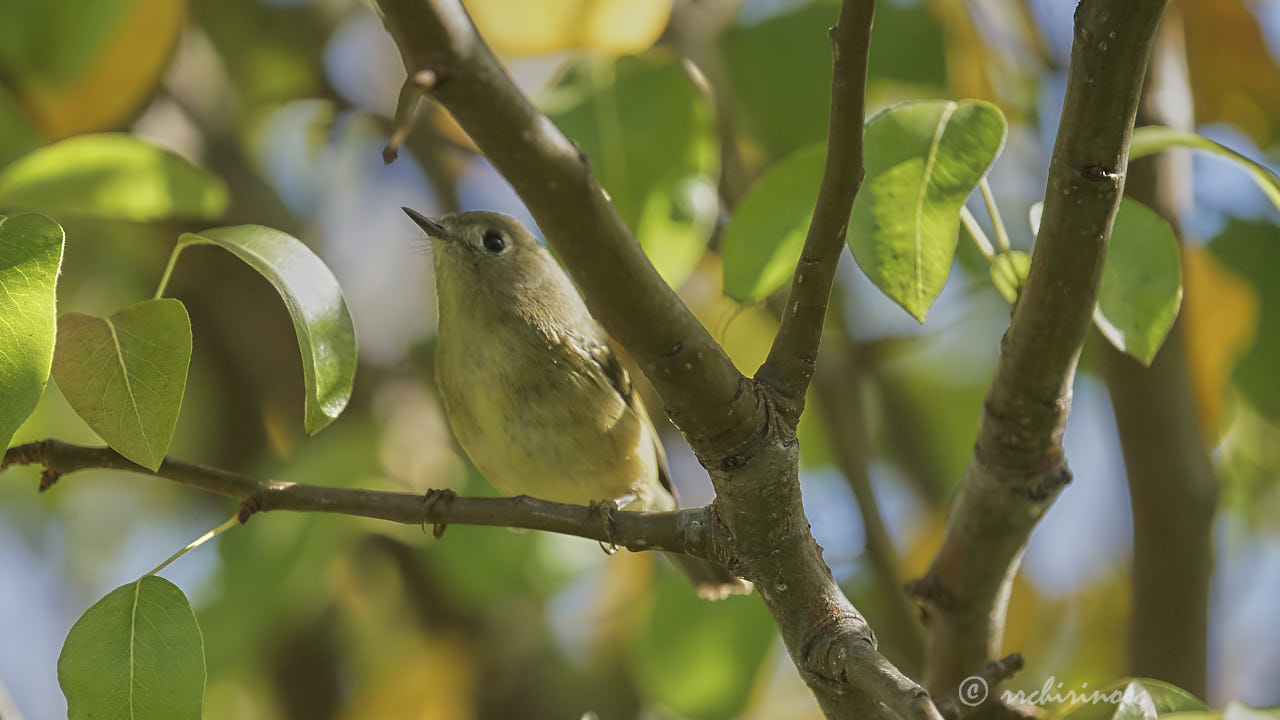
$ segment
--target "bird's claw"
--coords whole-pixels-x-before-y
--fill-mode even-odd
[[[613,512],[620,509],[618,501],[611,499],[606,500],[591,501],[588,507],[591,514],[600,516],[604,532],[605,540],[599,541],[599,545],[606,555],[612,556],[618,552],[618,546],[612,541]]]
[[[436,504],[442,501],[449,502],[458,497],[455,491],[447,489],[429,489],[424,496],[422,527],[424,534],[426,530],[426,526],[429,516],[435,508]],[[432,537],[439,540],[446,530],[447,524],[443,522],[437,521],[432,524]]]

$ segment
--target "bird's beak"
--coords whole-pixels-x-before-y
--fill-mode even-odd
[[[402,210],[419,226],[431,237],[442,239],[448,239],[448,235],[446,229],[438,222],[425,216],[418,212],[407,207],[402,207]]]

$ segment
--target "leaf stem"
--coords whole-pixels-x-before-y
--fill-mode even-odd
[[[979,187],[994,227],[997,241],[1003,252],[1009,252],[1011,248],[1009,237],[988,182],[985,175],[979,182]]]
[[[962,223],[969,232],[979,250],[989,262],[993,262],[996,254],[991,242],[977,222],[975,218],[966,206],[962,206],[960,215]]]
[[[163,295],[166,289],[179,255],[190,243],[179,240],[176,244],[170,256],[157,288],[154,299],[160,299]]]
[[[186,553],[229,529],[239,523],[239,512],[217,527],[207,532],[178,551],[145,575],[155,575],[174,561]]]

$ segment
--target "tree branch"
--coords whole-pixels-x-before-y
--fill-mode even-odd
[[[400,49],[409,76],[428,71],[434,75],[433,96],[446,107],[495,167],[512,183],[579,286],[594,316],[635,360],[665,401],[667,412],[700,454],[727,455],[751,439],[759,424],[754,394],[722,349],[653,268],[594,177],[587,157],[520,93],[487,48],[458,0],[378,0],[384,23]]]
[[[162,478],[242,501],[241,522],[258,512],[281,510],[343,514],[408,524],[437,525],[437,535],[448,523],[525,528],[581,537],[637,550],[659,550],[677,552],[724,562],[727,551],[711,522],[708,507],[666,512],[604,512],[590,507],[545,501],[525,496],[510,498],[468,498],[437,491],[421,494],[327,487],[276,481],[167,458],[156,472],[131,462],[109,448],[80,446],[53,439],[11,447],[0,462],[0,472],[12,465],[42,465],[41,492],[66,474],[88,469],[118,470]]]
[[[709,472],[716,492],[709,519],[733,550],[726,564],[755,584],[801,674],[828,717],[901,718],[905,720],[941,720],[926,692],[876,653],[874,634],[836,585],[809,530],[801,499],[795,427],[800,405],[787,399],[796,386],[784,374],[771,377],[790,390],[781,394],[765,383],[744,379],[715,342],[655,272],[592,176],[587,159],[518,92],[489,52],[457,0],[378,0],[386,25],[399,46],[409,74],[430,69],[436,76],[434,93],[521,196],[578,283],[593,314],[638,363],[665,401],[667,410]],[[870,0],[845,0],[834,36],[837,52],[837,108],[861,107],[862,74],[851,78],[849,58],[866,53]],[[831,261],[812,277],[822,292],[801,304],[807,311],[825,303],[839,243],[820,232],[822,255]],[[814,342],[796,351],[807,358],[815,352],[821,314],[815,324],[802,322],[794,332]],[[836,116],[835,126],[862,128],[861,112],[855,119]],[[824,202],[824,216],[834,209]]]
[[[998,652],[1011,579],[1030,531],[1071,476],[1061,446],[1077,358],[1090,325],[1105,254],[1124,181],[1130,135],[1154,35],[1167,0],[1081,0],[1075,15],[1075,36],[1060,127],[1050,167],[1042,224],[1026,286],[1003,340],[995,374],[984,405],[976,446],[950,514],[944,540],[925,578],[912,584],[928,613],[930,642],[925,683],[936,691],[957,685],[971,668],[980,667]]]
[[[830,30],[834,59],[827,150],[823,176],[801,257],[794,272],[778,330],[766,359],[754,377],[772,387],[777,395],[780,413],[794,425],[803,410],[806,391],[813,375],[832,284],[845,241],[852,204],[864,178],[863,149],[865,90],[874,0],[855,0],[843,2],[837,25]]]

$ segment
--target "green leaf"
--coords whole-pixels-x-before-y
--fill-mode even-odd
[[[1182,286],[1178,242],[1169,224],[1156,213],[1137,201],[1123,198],[1113,228],[1110,245],[1105,261],[1094,321],[1105,337],[1116,347],[1146,365],[1150,364],[1177,316],[1182,296]]]
[[[1280,230],[1273,223],[1230,219],[1221,231],[1208,245],[1211,254],[1231,271],[1247,281],[1258,300],[1257,328],[1252,345],[1236,364],[1232,373],[1232,382],[1252,407],[1273,422],[1280,421],[1280,374],[1275,371],[1280,365],[1280,284],[1276,280],[1276,268],[1280,267]]]
[[[1140,682],[1134,681],[1125,686],[1122,697],[1112,716],[1112,720],[1155,720],[1157,716],[1156,706],[1150,694]]]
[[[87,720],[91,718],[128,718],[132,720],[198,720],[202,717],[205,670],[202,634],[188,600],[179,588],[160,577],[148,575],[112,591],[87,610],[70,630],[58,661],[58,679],[68,703],[68,720]]]
[[[1149,694],[1156,708],[1158,714],[1162,716],[1171,713],[1207,710],[1207,705],[1192,694],[1167,682],[1148,678],[1142,678],[1137,680]]]
[[[1243,155],[1196,133],[1179,131],[1163,126],[1148,126],[1134,129],[1130,145],[1130,159],[1138,158],[1176,147],[1183,147],[1216,155],[1222,158],[1232,161],[1245,170],[1276,207],[1280,209],[1280,177],[1265,167]]]
[[[1177,717],[1181,720],[1213,720],[1205,717],[1196,717],[1206,714],[1207,706],[1193,695],[1170,684],[1157,680],[1142,678],[1125,678],[1095,689],[1091,687],[1075,691],[1077,696],[1075,700],[1051,713],[1049,717],[1055,720],[1154,720],[1158,717]],[[1059,694],[1066,695],[1066,689],[1058,689]]]
[[[157,299],[137,303],[107,318],[69,312],[58,318],[58,333],[52,369],[54,379],[70,405],[105,442],[126,458],[153,471],[158,469],[167,451],[182,402],[192,346],[191,326],[185,307],[175,299]]]
[[[904,103],[885,110],[867,123],[865,134],[866,179],[854,202],[848,238],[856,260],[875,285],[922,323],[929,308],[947,281],[956,246],[962,205],[997,156],[1004,142],[1006,126],[1002,113],[991,103],[967,99],[959,102],[930,100]]]
[[[128,134],[101,134],[76,136],[38,149],[20,158],[0,172],[0,207],[27,208],[53,213],[67,213],[130,221],[146,221],[177,217],[211,219],[223,214],[228,200],[227,188],[220,179],[180,156]]]
[[[14,433],[34,409],[48,381],[54,350],[56,331],[56,282],[62,260],[64,232],[58,224],[46,217],[36,214],[26,214],[10,218],[0,217],[0,359],[0,453],[7,447]]]
[[[636,56],[623,57],[612,63],[589,59],[570,69],[564,81],[543,100],[542,107],[563,132],[577,143],[591,160],[595,174],[649,258],[667,283],[677,288],[686,279],[703,254],[718,212],[716,181],[718,170],[718,146],[710,103],[694,85],[679,61],[665,50],[659,49]]]
[[[205,230],[198,234],[185,233],[180,238],[178,252],[185,246],[203,243],[215,244],[237,256],[269,281],[281,296],[291,317],[301,352],[305,389],[305,428],[310,435],[318,432],[341,414],[349,400],[353,384],[357,358],[356,339],[351,317],[337,280],[324,262],[299,240],[283,232],[258,225],[244,225]]]
[[[764,607],[757,598],[737,596],[712,604],[698,599],[678,572],[665,572],[660,575],[653,606],[648,622],[639,628],[630,666],[643,697],[652,698],[680,715],[699,720],[713,720],[736,717],[748,699],[750,689],[776,637],[774,627]]]
[[[725,295],[741,303],[749,303],[761,300],[785,284],[792,275],[801,253],[821,179],[826,153],[825,143],[816,143],[796,152],[769,168],[753,185],[737,206],[724,232],[721,249]]]

